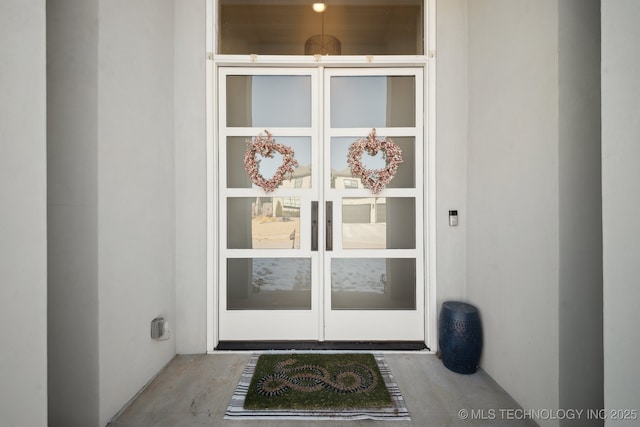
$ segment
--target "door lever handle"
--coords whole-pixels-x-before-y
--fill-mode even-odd
[[[318,249],[318,201],[312,201],[311,204],[311,251],[317,251]]]
[[[333,243],[333,201],[327,201],[326,204],[326,251],[332,251]]]

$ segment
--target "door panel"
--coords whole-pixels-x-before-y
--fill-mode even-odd
[[[314,69],[272,69],[220,68],[219,121],[219,224],[221,241],[219,245],[219,305],[218,310],[219,336],[221,340],[320,340],[319,284],[322,276],[317,250],[312,252],[311,206],[319,197],[317,172],[311,166],[319,164],[318,119],[318,71]],[[293,148],[298,165],[274,192],[268,193],[252,183],[245,170],[244,160],[248,142],[267,130],[275,142]],[[273,158],[258,156],[260,175],[269,180],[283,160],[276,152]]]
[[[362,197],[358,198],[344,197],[342,201],[342,248],[347,249],[416,249],[416,238],[415,197]]]
[[[325,201],[333,206],[332,249],[323,254],[324,275],[331,281],[324,289],[325,340],[423,341],[425,337],[424,318],[424,252],[422,239],[415,238],[423,235],[423,180],[422,73],[421,69],[335,69],[326,71],[324,77],[325,92],[330,94],[330,100],[325,100],[325,142],[325,157],[331,164],[323,194]],[[390,138],[402,151],[402,161],[396,174],[381,193],[373,194],[358,177],[353,177],[347,159],[349,147],[355,140],[366,137],[375,128],[377,139]],[[362,154],[362,164],[369,169],[383,169],[387,164],[380,150],[376,155]]]
[[[333,75],[330,79],[330,127],[335,128],[349,128],[414,127],[416,119],[416,105],[415,101],[416,93],[416,76],[408,75],[370,74],[364,75],[358,71],[361,75]]]
[[[249,75],[227,75],[226,80],[227,93],[233,95],[226,97],[227,127],[310,127],[312,118],[311,114],[312,106],[311,102],[312,94],[312,77],[308,75],[285,75],[257,74]]]
[[[416,310],[416,263],[414,258],[333,258],[331,268],[331,310]]]
[[[228,136],[226,140],[226,184],[228,188],[251,188],[262,190],[252,183],[244,168],[244,157],[247,146],[247,140],[250,140],[260,132],[264,132],[264,128],[257,128],[254,134],[247,133],[240,136]],[[286,177],[280,188],[311,188],[312,137],[308,136],[287,136],[273,135],[277,142],[293,148],[298,165],[291,177]],[[276,152],[273,158],[262,158],[260,162],[260,171],[265,178],[273,175],[274,171],[282,162],[282,156]]]
[[[227,309],[232,310],[311,310],[311,263],[309,258],[229,258],[227,262]]]
[[[370,128],[364,135],[335,137],[330,137],[331,152],[330,165],[331,181],[331,188],[344,189],[353,189],[364,188],[360,179],[353,177],[347,161],[349,147],[357,138],[365,136],[372,130]],[[398,168],[396,175],[386,188],[416,188],[416,146],[415,137],[409,136],[398,136],[393,133],[388,136],[402,151],[403,162],[401,167]],[[385,167],[385,162],[380,151],[376,156],[364,155],[362,161],[363,165],[370,169],[379,169]]]

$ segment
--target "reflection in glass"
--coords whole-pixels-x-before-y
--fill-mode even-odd
[[[232,127],[311,127],[311,77],[304,75],[300,76],[296,75],[281,76],[275,75],[228,75],[227,80],[227,98],[226,102],[227,120],[227,126]]]
[[[227,309],[232,310],[311,310],[311,260],[306,258],[229,258],[227,262]]]
[[[373,128],[378,127],[415,127],[415,76],[332,76],[331,81],[331,127],[336,128],[361,127]]]
[[[389,197],[366,197],[362,198],[342,198],[342,245],[344,249],[416,249],[416,243],[415,198]]]
[[[333,137],[331,140],[331,188],[339,188],[352,189],[365,188],[359,178],[353,176],[347,161],[349,146],[360,137]],[[415,188],[415,137],[395,137],[391,136],[389,137],[402,151],[403,163],[399,165],[396,174],[385,188]],[[363,165],[369,169],[383,169],[386,165],[381,152],[375,156],[371,156],[364,152],[362,158]],[[384,138],[381,134],[377,138]]]
[[[312,2],[286,0],[256,1],[219,0],[219,20],[217,24],[219,44],[217,54],[305,55],[305,40],[314,35],[323,33],[337,35],[342,43],[341,55],[423,55],[423,0],[378,0],[374,2],[363,0],[348,0],[337,2],[328,2],[325,12],[321,14],[314,12],[311,6]]]
[[[233,197],[227,199],[227,248],[232,249],[300,249],[300,197]]]
[[[416,308],[416,266],[415,259],[403,258],[335,258],[331,262],[331,284],[332,290],[331,305],[332,309],[374,309],[387,310]]]
[[[291,147],[294,151],[298,166],[294,171],[290,179],[284,179],[279,188],[311,188],[311,137],[291,137],[273,136],[272,139],[276,142]],[[244,158],[248,142],[252,140],[253,136],[235,136],[227,138],[227,188],[258,188],[251,181],[245,170],[244,163]],[[258,156],[260,173],[267,180],[271,178],[282,163],[282,156],[275,152],[273,158],[266,158]]]

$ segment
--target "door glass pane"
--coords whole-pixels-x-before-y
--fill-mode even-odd
[[[378,127],[415,127],[415,76],[333,76],[331,80],[331,128],[359,127],[373,128]]]
[[[219,40],[218,53],[227,54],[302,55],[310,54],[349,55],[423,55],[423,0],[380,0],[373,2],[369,0],[345,0],[338,2],[327,2],[325,12],[314,12],[311,2],[298,2],[287,0],[258,1],[252,0],[219,0]],[[327,40],[332,40],[331,44],[320,50],[310,50],[317,39],[313,36],[319,36],[327,45]]]
[[[364,198],[343,198],[342,203],[342,245],[344,249],[416,249],[415,199],[395,197],[391,198],[377,197],[366,197]]]
[[[274,141],[292,148],[294,152],[294,156],[298,164],[291,177],[286,176],[279,188],[311,188],[311,137],[282,137],[272,136]],[[252,140],[253,136],[236,136],[227,138],[227,188],[260,188],[252,183],[244,168],[244,159],[247,148],[248,142]],[[260,173],[267,181],[274,175],[277,169],[282,163],[282,156],[276,152],[271,159],[257,155]]]
[[[227,260],[227,309],[235,310],[311,310],[311,260],[307,258],[232,258]]]
[[[234,197],[227,199],[227,249],[300,249],[300,197]]]
[[[331,188],[360,189],[365,188],[362,183],[359,177],[354,177],[347,161],[349,150],[349,146],[360,137],[333,137],[331,140]],[[386,186],[386,188],[415,188],[416,177],[415,168],[415,137],[395,137],[391,136],[387,138],[391,140],[402,150],[403,163],[398,166],[396,175],[393,178]],[[381,152],[377,152],[376,156],[371,156],[364,152],[362,158],[362,164],[369,169],[380,169],[385,168],[386,164]],[[376,136],[381,139],[381,135]]]
[[[229,75],[226,82],[227,92],[226,106],[227,110],[227,126],[232,127],[311,127],[311,77],[292,75],[285,76],[273,75]]]
[[[416,309],[416,264],[413,258],[334,258],[331,263],[331,306],[333,310],[346,309],[382,309],[386,310],[401,309]]]

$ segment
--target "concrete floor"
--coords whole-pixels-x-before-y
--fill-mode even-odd
[[[378,427],[395,426],[445,427],[452,426],[536,426],[532,420],[520,420],[519,412],[507,410],[519,409],[518,404],[482,370],[472,375],[460,375],[446,369],[435,355],[423,353],[386,353],[385,358],[395,377],[411,415],[412,421],[303,421],[223,420],[224,414],[243,370],[250,357],[248,353],[221,353],[209,355],[178,355],[121,414],[108,426],[115,427],[247,426],[291,426],[302,427],[323,426],[338,427],[355,423],[374,425]],[[468,419],[461,419],[461,411],[469,415]]]

